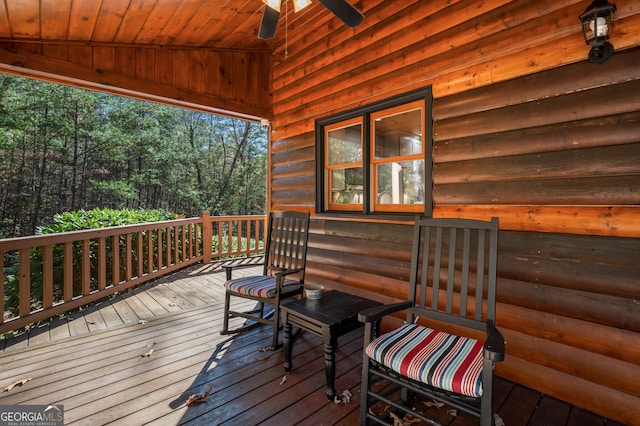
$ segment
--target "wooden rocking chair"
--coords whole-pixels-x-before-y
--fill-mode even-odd
[[[389,412],[380,413],[380,406],[389,407],[393,414],[401,412],[400,419],[405,413],[434,425],[438,423],[406,405],[413,395],[419,395],[442,402],[478,417],[482,426],[493,425],[492,388],[494,363],[504,360],[504,339],[494,324],[495,320],[498,230],[498,219],[494,218],[489,222],[465,219],[434,219],[417,217],[414,229],[408,301],[371,309],[360,313],[359,318],[365,325],[360,416],[361,426],[369,423],[388,424]],[[377,337],[378,324],[384,315],[407,310],[406,324],[391,332]],[[371,409],[377,400],[383,402]]]
[[[272,349],[279,347],[278,335],[280,328],[279,323],[280,303],[283,298],[299,295],[303,292],[309,222],[309,213],[280,211],[269,214],[268,229],[262,275],[243,277],[232,279],[232,273],[233,269],[244,266],[257,266],[249,265],[226,266],[225,299],[225,304],[222,334],[233,334],[245,331],[260,324],[273,325],[273,338]],[[230,310],[231,297],[238,297],[258,301],[258,308],[250,311],[240,312]],[[229,318],[242,317],[254,322],[229,331]],[[273,312],[265,312],[264,304],[273,304]]]

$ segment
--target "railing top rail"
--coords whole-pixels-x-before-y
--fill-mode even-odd
[[[77,241],[81,240],[112,236],[140,231],[161,229],[170,226],[178,226],[199,223],[203,222],[201,217],[188,218],[146,223],[94,229],[32,236],[28,236],[4,239],[0,239],[0,251],[14,250],[46,245]]]
[[[230,216],[210,216],[211,221],[218,221],[239,220],[254,220],[265,219],[267,215],[234,215]]]
[[[193,224],[202,222],[202,217],[186,218],[163,221],[103,228],[56,233],[51,234],[0,239],[0,251],[6,251],[24,249],[33,247],[50,245],[89,239],[114,236],[122,234],[166,228],[170,226],[177,226]],[[211,222],[217,222],[233,220],[257,220],[264,219],[266,215],[244,215],[240,216],[210,216]]]

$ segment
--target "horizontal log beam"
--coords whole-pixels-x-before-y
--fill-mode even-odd
[[[565,233],[569,234],[632,237],[636,238],[640,237],[640,206],[581,206],[547,205],[543,206],[525,205],[488,205],[446,205],[434,207],[434,217],[456,217],[488,220],[492,217],[500,217],[500,230],[527,231],[553,233]]]

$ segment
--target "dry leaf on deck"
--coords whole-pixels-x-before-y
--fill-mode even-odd
[[[422,421],[420,419],[415,417],[408,413],[406,413],[402,420],[405,424],[409,424],[418,423]]]
[[[334,403],[339,404],[345,404],[350,402],[352,397],[353,396],[349,390],[344,390],[341,394],[335,395],[334,399]]]
[[[397,415],[392,412],[389,412],[389,414],[393,420],[393,426],[405,426],[405,425],[402,419],[400,419]]]
[[[3,392],[7,392],[11,390],[15,387],[18,387],[23,385],[29,381],[33,379],[32,378],[28,378],[26,379],[18,380],[8,386],[3,389]]]
[[[213,388],[213,385],[210,385],[207,391],[202,394],[193,394],[189,396],[185,404],[186,406],[190,406],[191,404],[202,403],[207,401]]]
[[[447,414],[451,415],[453,417],[457,417],[457,410],[455,409],[451,409],[447,411]]]
[[[270,355],[266,355],[266,356],[256,358],[256,361],[264,361],[268,359],[269,359]]]
[[[287,378],[286,374],[282,379],[280,383],[280,385],[284,384],[286,382]]]
[[[141,355],[141,357],[151,357],[154,351],[154,349],[151,349],[149,351]],[[153,348],[154,345],[155,347],[156,342],[152,342],[152,343],[146,345],[146,347],[150,347]]]
[[[441,402],[438,402],[434,400],[430,401],[427,401],[423,402],[427,407],[431,407],[442,408],[445,404]]]

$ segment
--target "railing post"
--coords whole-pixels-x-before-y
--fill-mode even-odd
[[[212,223],[210,219],[210,211],[204,211],[201,213],[202,225],[203,263],[205,264],[210,263],[212,256],[212,237],[213,239]]]

